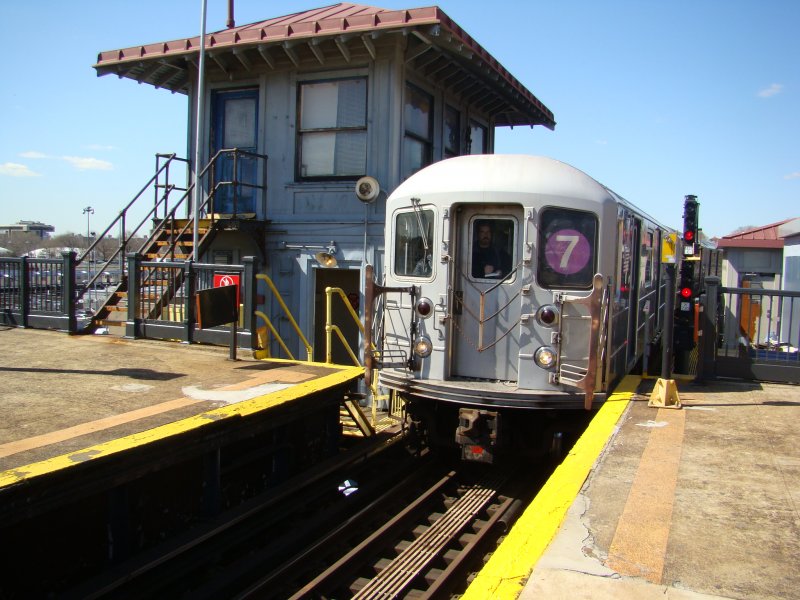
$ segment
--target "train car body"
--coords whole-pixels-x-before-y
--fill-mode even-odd
[[[505,450],[536,454],[548,447],[552,414],[597,407],[613,384],[646,357],[659,337],[664,315],[664,293],[660,250],[667,230],[597,181],[569,165],[544,157],[513,155],[478,155],[453,158],[431,165],[406,180],[388,197],[386,213],[386,252],[382,283],[367,286],[368,313],[376,319],[367,338],[368,371],[377,366],[381,385],[403,398],[417,430],[435,444],[458,443],[465,459],[490,461]]]

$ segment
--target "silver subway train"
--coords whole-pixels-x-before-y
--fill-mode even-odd
[[[415,433],[436,445],[460,445],[463,459],[487,462],[504,453],[539,455],[551,446],[553,434],[564,427],[565,416],[600,405],[613,385],[625,374],[647,362],[658,345],[664,316],[665,290],[661,261],[662,241],[671,231],[578,169],[550,158],[518,155],[479,155],[453,158],[433,164],[410,177],[388,197],[386,211],[386,250],[382,281],[377,284],[368,269],[366,297],[368,322],[365,349],[368,380],[378,374],[380,385],[404,400]]]

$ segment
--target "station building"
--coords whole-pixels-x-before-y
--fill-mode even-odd
[[[319,341],[324,334],[324,291],[327,286],[343,288],[355,307],[362,308],[364,265],[383,265],[385,199],[404,179],[428,164],[457,155],[494,152],[496,126],[556,126],[552,112],[485,49],[438,7],[392,10],[342,3],[235,27],[232,14],[227,29],[206,35],[203,89],[198,91],[200,36],[103,52],[94,66],[99,76],[115,75],[186,95],[189,123],[196,123],[199,92],[202,96],[199,153],[195,146],[195,125],[189,128],[187,146],[192,174],[200,173],[219,150],[234,148],[250,153],[219,167],[254,187],[240,185],[238,197],[218,193],[213,211],[229,218],[218,221],[219,231],[207,248],[202,248],[197,260],[208,263],[240,263],[245,256],[256,256],[294,313],[301,328]],[[356,327],[344,332],[351,342],[358,342]],[[314,258],[322,253],[336,258],[323,264]],[[359,199],[355,189],[358,181],[367,182]],[[262,310],[277,317],[268,298]],[[288,326],[280,334],[292,339]],[[322,345],[311,340],[318,355]]]
[[[0,236],[10,237],[16,234],[32,233],[41,239],[48,239],[55,230],[55,226],[36,221],[21,220],[16,223],[7,225],[0,225]]]

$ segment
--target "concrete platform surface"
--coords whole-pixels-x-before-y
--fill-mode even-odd
[[[592,459],[591,440],[605,435],[594,423],[559,468],[575,473],[565,476],[557,471],[499,548],[495,570],[485,568],[464,597],[566,600],[723,598],[757,600],[800,599],[800,386],[765,383],[714,382],[704,385],[678,381],[682,409],[648,408],[649,390],[655,382],[647,380],[633,394],[607,402],[594,421],[616,411],[620,417],[606,416],[608,436]],[[574,466],[589,455],[584,472]],[[556,522],[551,531],[547,521]]]
[[[54,331],[0,327],[0,473],[43,461],[214,411],[210,418],[220,419],[225,406],[232,411],[254,399],[292,393],[302,387],[311,388],[330,379],[356,379],[364,369],[298,361],[256,360],[249,351],[239,349],[237,361],[228,360],[229,348],[143,340],[129,340],[111,336],[72,336]]]

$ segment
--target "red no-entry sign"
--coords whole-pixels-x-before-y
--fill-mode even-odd
[[[215,273],[213,277],[213,287],[221,287],[235,285],[236,287],[236,302],[238,306],[240,303],[240,275],[238,274]]]

